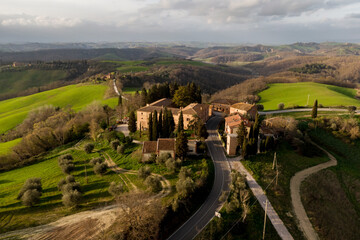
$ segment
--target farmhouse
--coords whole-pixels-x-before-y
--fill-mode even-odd
[[[214,111],[224,112],[226,114],[230,114],[230,109],[231,105],[235,104],[236,102],[236,101],[229,99],[216,99],[218,100],[214,100],[210,105],[210,109],[212,109]]]
[[[175,141],[177,141],[173,138],[160,138],[156,141],[146,141],[143,143],[142,156],[142,161],[146,162],[150,158],[153,153],[157,156],[168,153],[174,158],[175,158]]]
[[[236,115],[232,115],[225,118],[225,132],[228,134],[233,134],[237,133],[238,130],[241,123],[242,122],[244,122],[244,124],[249,134],[250,128],[253,124],[253,123],[243,116],[238,114],[234,114]]]
[[[255,104],[251,104],[245,103],[241,102],[243,103],[238,103],[231,105],[230,110],[230,115],[233,114],[247,115],[250,116],[251,119],[255,119],[255,117],[257,113],[257,107]]]
[[[141,129],[145,130],[148,129],[148,125],[150,113],[163,111],[165,107],[171,111],[174,119],[175,125],[177,125],[179,120],[180,111],[182,111],[183,115],[184,124],[184,128],[187,129],[194,119],[198,117],[205,123],[208,119],[210,114],[209,111],[209,106],[205,104],[194,103],[190,104],[184,108],[174,108],[171,99],[164,98],[159,100],[137,110],[137,129]]]

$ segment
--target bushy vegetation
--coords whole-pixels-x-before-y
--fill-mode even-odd
[[[21,199],[22,203],[26,206],[32,206],[39,202],[42,194],[42,188],[41,179],[39,178],[29,178],[31,179],[27,179],[20,191],[18,195],[17,199]]]
[[[20,166],[28,162],[36,161],[35,156],[67,143],[79,140],[88,135],[95,140],[103,130],[101,129],[99,124],[102,120],[106,120],[108,116],[102,105],[98,103],[93,103],[80,112],[76,113],[70,110],[63,110],[49,106],[35,111],[37,114],[30,114],[28,120],[18,127],[22,129],[29,125],[28,130],[22,134],[25,134],[20,143],[13,148],[13,151],[6,156],[1,156],[0,167],[3,169],[9,169],[13,167]],[[85,146],[85,150],[90,153],[93,149],[92,143],[90,143]],[[130,138],[127,142],[131,142]]]
[[[111,182],[108,190],[111,195],[116,198],[117,198],[125,191],[124,186],[122,183]]]
[[[148,189],[152,192],[158,192],[162,190],[162,187],[160,177],[156,175],[151,175],[147,177],[144,182]]]
[[[335,68],[331,66],[325,65],[327,64],[314,63],[312,64],[307,64],[303,67],[299,68],[291,68],[290,71],[297,72],[297,73],[312,74],[320,73],[324,70],[335,70]]]
[[[59,156],[58,163],[59,165],[63,172],[63,173],[67,174],[71,174],[69,173],[74,170],[73,157],[69,154],[67,154],[60,157]]]

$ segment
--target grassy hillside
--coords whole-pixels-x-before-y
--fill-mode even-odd
[[[70,85],[68,86],[28,96],[11,99],[3,101],[0,101],[0,134],[5,132],[13,128],[23,121],[31,110],[41,106],[50,104],[56,106],[63,107],[70,106],[75,110],[79,110],[94,101],[98,100],[113,107],[117,104],[117,99],[110,99],[104,100],[104,96],[107,86],[103,85]]]
[[[0,90],[0,94],[5,93],[14,93],[23,91],[29,88],[35,87],[39,87],[54,82],[64,79],[67,75],[65,71],[59,70],[46,70],[32,69],[28,70],[13,72],[0,72],[0,83],[1,87]]]
[[[13,147],[21,141],[21,138],[17,139],[16,139],[12,141],[1,143],[0,144],[0,155],[3,155],[8,153],[12,147]]]
[[[112,171],[108,171],[104,176],[95,175],[92,167],[87,160],[92,158],[101,156],[101,151],[108,151],[110,146],[97,144],[94,153],[88,154],[81,150],[71,148],[65,149],[70,146],[61,147],[51,152],[44,158],[42,162],[7,172],[0,173],[0,196],[2,200],[0,202],[0,233],[6,231],[42,224],[52,221],[62,216],[72,214],[75,212],[82,211],[94,207],[98,207],[102,202],[106,202],[113,199],[107,190],[111,181],[121,182],[121,177]],[[73,209],[63,207],[61,198],[62,194],[57,188],[57,183],[66,176],[58,165],[58,157],[66,153],[71,154],[74,158],[75,170],[71,173],[81,185],[84,193],[81,208]],[[41,197],[41,202],[36,207],[30,208],[23,206],[20,201],[16,199],[18,193],[26,179],[36,177],[41,178],[43,190],[43,194]],[[85,165],[87,168],[88,183],[86,183],[85,174]],[[52,214],[48,214],[50,210]]]
[[[326,107],[331,106],[348,106],[352,105],[356,106],[360,106],[360,101],[355,99],[356,91],[355,89],[346,88],[316,83],[308,82],[303,82],[299,83],[289,83],[269,84],[269,88],[263,91],[258,94],[261,98],[260,103],[264,105],[265,110],[270,110],[277,109],[279,103],[284,103],[286,108],[297,106],[304,106],[308,105],[312,106],[316,98],[319,103]],[[308,95],[309,97],[309,103],[308,100]]]

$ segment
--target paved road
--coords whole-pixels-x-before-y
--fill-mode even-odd
[[[240,161],[241,156],[237,158],[230,158],[228,159],[232,169],[235,169],[245,176],[248,184],[254,195],[264,210],[265,210],[266,202],[267,200],[267,215],[278,234],[283,240],[289,240],[293,239],[292,235],[291,235],[282,221],[272,206],[266,195],[261,187],[252,176],[246,169]]]
[[[300,112],[311,112],[312,110],[312,108],[300,108],[298,109],[286,109],[282,110],[266,111],[259,112],[260,115],[264,115],[275,114],[283,113]],[[334,111],[341,112],[348,112],[348,110],[347,109],[331,108],[318,108],[318,112],[322,112],[320,111],[326,112],[330,112]],[[360,113],[360,110],[357,110],[356,113]]]
[[[316,146],[327,154],[330,160],[330,161],[311,167],[296,173],[291,179],[290,184],[291,195],[292,203],[294,210],[296,216],[299,222],[299,224],[307,239],[312,240],[320,239],[319,238],[310,221],[307,215],[301,200],[300,192],[300,188],[301,184],[308,176],[326,168],[337,165],[337,161],[335,157],[318,145],[312,142]]]
[[[211,193],[203,204],[195,214],[175,232],[168,239],[175,240],[179,240],[183,239],[186,240],[193,239],[211,220],[215,215],[215,211],[219,211],[222,207],[224,203],[219,201],[219,197],[220,197],[223,191],[229,191],[230,175],[230,169],[229,164],[223,150],[223,147],[218,137],[217,132],[217,126],[222,118],[218,116],[213,116],[208,122],[206,126],[209,132],[209,136],[206,142],[213,161],[215,168],[215,179],[213,187]]]

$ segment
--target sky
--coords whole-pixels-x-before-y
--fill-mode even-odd
[[[360,0],[30,0],[0,0],[0,43],[50,42],[154,42],[191,41],[208,42],[268,44],[282,44],[298,42],[347,42],[360,43]]]

